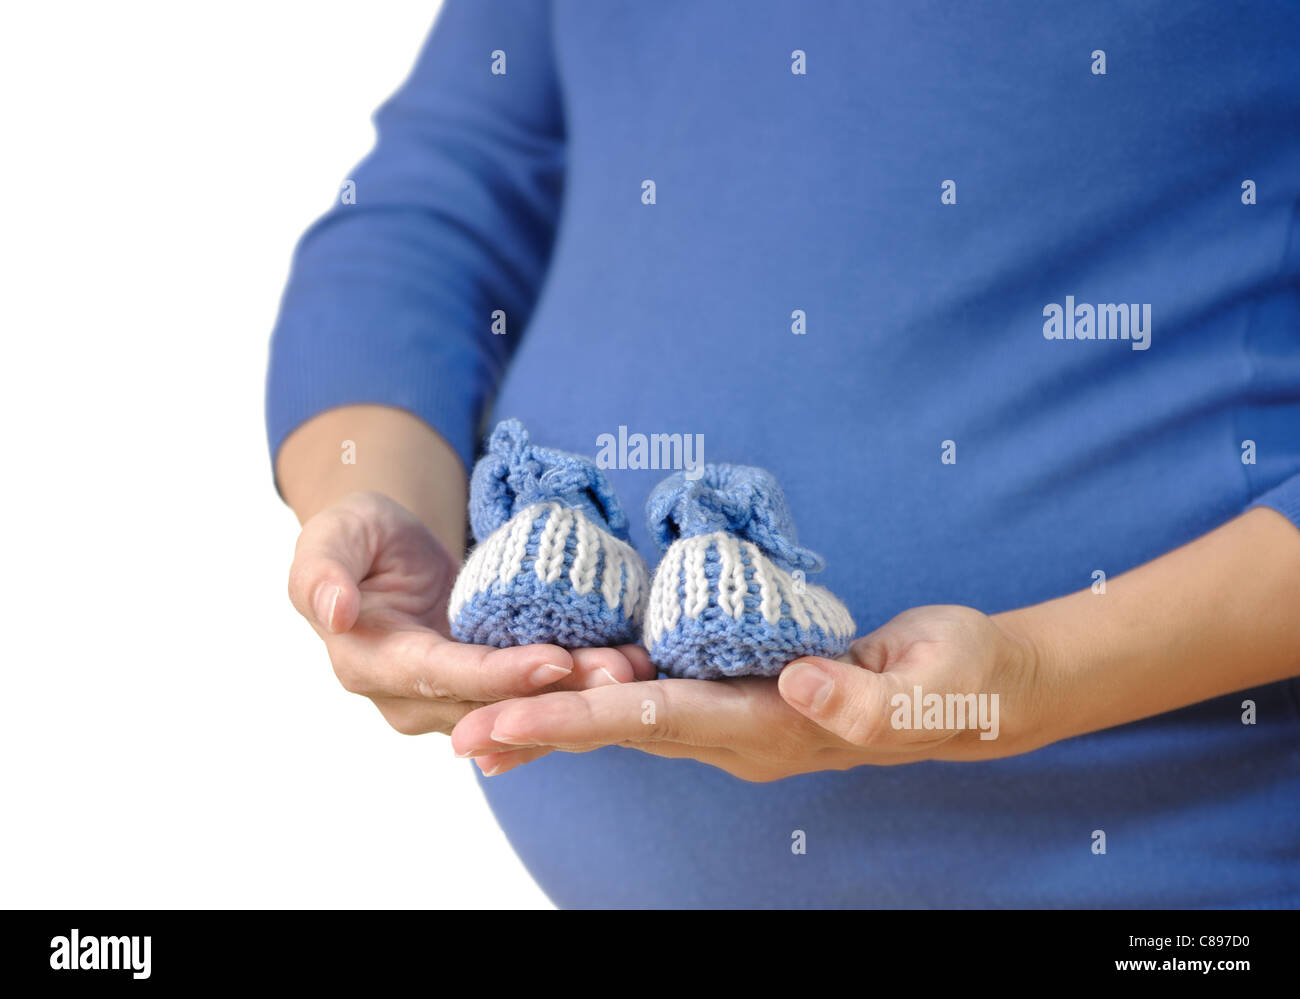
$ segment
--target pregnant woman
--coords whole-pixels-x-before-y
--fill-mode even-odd
[[[725,3],[602,4],[448,0],[410,77],[377,115],[378,142],[337,203],[301,240],[271,346],[267,415],[278,489],[304,523],[289,587],[346,689],[367,696],[400,732],[451,734],[448,751],[473,758],[494,813],[534,877],[558,906],[1233,907],[1300,905],[1300,131],[1300,8],[1205,3],[980,5]],[[640,641],[593,648],[456,642],[446,612],[467,547],[468,477],[491,427],[517,417],[539,444],[592,458],[629,434],[688,436],[712,461],[764,468],[781,485],[802,545],[826,558],[814,582],[841,599],[857,630],[845,655],[797,657],[777,675],[714,679],[659,675]],[[643,511],[671,470],[618,459],[604,472],[627,513],[627,542],[653,573],[660,556]]]

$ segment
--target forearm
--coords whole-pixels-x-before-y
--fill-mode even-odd
[[[1300,675],[1300,530],[1275,511],[1259,507],[1176,550],[1106,582],[1105,593],[1084,591],[994,617],[1000,626],[1027,641],[1036,652],[1045,716],[1057,719],[1043,735],[1043,743],[1117,725],[1246,688]]]
[[[282,494],[302,522],[348,493],[360,490],[384,493],[414,513],[457,558],[465,548],[467,476],[459,458],[443,438],[420,419],[403,410],[377,405],[356,405],[329,410],[304,423],[285,439],[276,460],[276,473]],[[345,463],[345,455],[356,459]],[[345,442],[353,445],[345,452]]]

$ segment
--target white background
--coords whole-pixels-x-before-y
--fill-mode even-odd
[[[390,730],[370,703],[341,690],[317,638],[287,603],[286,579],[298,523],[273,491],[262,418],[267,342],[294,242],[373,142],[370,114],[404,77],[434,17],[436,2],[234,2],[202,4],[132,1],[10,5],[0,35],[0,380],[3,540],[0,546],[0,904],[6,907],[547,906],[495,824],[465,761],[454,759],[444,736],[404,737]]]

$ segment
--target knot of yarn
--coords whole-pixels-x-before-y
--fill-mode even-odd
[[[481,542],[519,511],[539,502],[556,501],[567,507],[581,510],[597,524],[622,540],[627,538],[627,518],[604,475],[591,460],[575,454],[533,445],[523,424],[515,419],[507,419],[498,424],[490,436],[485,453],[475,465],[471,487],[470,520],[476,540]]]
[[[647,503],[648,524],[653,539],[662,553],[676,540],[722,531],[753,543],[775,564],[786,571],[818,572],[824,567],[824,560],[814,552],[798,545],[796,532],[783,492],[774,477],[764,469],[749,466],[705,464],[698,478],[689,479],[683,471],[675,473],[656,486]]]

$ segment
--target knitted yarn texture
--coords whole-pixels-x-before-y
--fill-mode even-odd
[[[826,588],[806,583],[804,575],[824,568],[822,557],[797,544],[794,526],[781,487],[767,470],[746,466],[705,464],[701,477],[692,481],[679,471],[665,480],[652,493],[646,505],[649,530],[663,554],[651,586],[643,642],[654,664],[670,676],[707,679],[748,675],[774,676],[790,661],[804,655],[835,657],[846,651],[856,632],[847,608]]]
[[[453,636],[459,641],[500,647],[551,642],[566,648],[596,647],[633,643],[639,640],[649,575],[643,560],[627,542],[627,517],[602,471],[583,456],[533,445],[519,420],[504,420],[491,433],[485,454],[475,465],[470,484],[470,521],[477,544],[453,586],[448,612]]]

